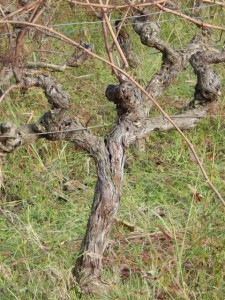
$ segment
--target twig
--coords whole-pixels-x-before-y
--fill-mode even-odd
[[[192,153],[195,158],[198,165],[207,183],[211,188],[220,200],[223,205],[225,206],[225,201],[219,192],[210,180],[205,170],[203,165],[198,156],[194,148],[194,147],[186,136],[180,129],[176,124],[152,96],[148,93],[146,91],[137,81],[126,72],[112,63],[96,54],[83,47],[76,42],[60,33],[51,28],[46,27],[42,25],[19,21],[9,21],[9,23],[14,24],[19,24],[38,28],[43,29],[52,33],[59,37],[63,41],[67,42],[70,44],[80,48],[93,57],[118,70],[123,75],[142,91],[142,93],[146,95],[148,99],[150,99],[162,114],[176,129],[179,133],[190,149]],[[5,21],[0,21],[0,24],[4,24],[7,22]]]
[[[110,49],[107,36],[106,22],[105,17],[105,9],[102,9],[102,18],[103,20],[102,25],[103,35],[105,46],[106,51],[110,62],[113,64],[114,64],[114,62],[112,52],[112,48]],[[113,67],[112,66],[112,71],[118,79],[119,81],[119,75],[117,70]]]
[[[63,72],[67,67],[67,65],[66,64],[62,65],[58,65],[42,62],[29,62],[25,65],[29,68],[44,68],[51,69],[55,71],[58,71]]]
[[[119,44],[114,32],[112,28],[112,26],[108,17],[105,10],[103,8],[104,12],[104,17],[103,21],[105,21],[108,27],[110,33],[116,46],[119,53],[124,63],[126,69],[127,68],[129,67],[129,65],[125,56]],[[103,3],[101,2],[103,1],[99,0],[100,3]]]
[[[112,64],[114,64],[112,52],[109,46],[107,36],[106,22],[102,22],[103,37],[104,39],[105,47],[109,60]],[[112,66],[112,71],[119,80],[119,75],[117,70]],[[105,20],[105,16],[103,11],[103,20]]]
[[[186,15],[178,11],[175,11],[168,8],[159,4],[155,4],[156,7],[161,10],[175,15],[188,20],[188,21],[192,22],[201,27],[208,28],[210,28],[225,31],[225,27],[213,25],[206,23],[205,23],[194,18]]]
[[[117,29],[116,38],[118,38],[121,28],[122,28],[128,14],[131,8],[129,7],[126,11],[122,19],[119,24],[118,28]]]
[[[27,34],[28,28],[25,27],[18,35],[16,39],[15,56],[15,57],[19,57],[19,55],[18,54],[21,47],[22,42],[26,34]],[[45,9],[45,7],[40,10],[41,14],[38,13],[38,9],[39,9],[42,3],[42,0],[39,0],[34,8],[34,9],[30,17],[28,22],[33,22],[34,24],[43,12]]]

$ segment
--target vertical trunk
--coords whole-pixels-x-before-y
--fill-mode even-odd
[[[121,195],[121,185],[123,176],[124,158],[124,151],[122,146],[117,143],[110,143],[109,152],[105,151],[105,157],[97,158],[96,162],[98,177],[95,189],[95,193],[91,213],[89,219],[85,236],[81,246],[80,255],[77,260],[73,270],[73,274],[85,293],[105,293],[107,290],[107,286],[102,283],[101,278],[101,273],[103,268],[102,261],[104,252],[106,248],[110,231],[115,217],[119,208]]]

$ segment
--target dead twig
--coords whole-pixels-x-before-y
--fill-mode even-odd
[[[114,63],[112,52],[112,49],[110,49],[107,36],[106,22],[102,22],[103,37],[104,39],[105,47],[109,60],[113,65]],[[119,80],[119,75],[117,70],[112,66],[112,71]],[[104,11],[103,13],[103,20],[105,20]]]
[[[103,35],[105,46],[106,51],[110,62],[113,64],[114,64],[114,62],[112,52],[112,47],[111,50],[108,42],[107,33],[107,32],[105,16],[105,11],[106,10],[102,9],[102,18],[103,20],[102,25]],[[112,71],[119,80],[119,75],[117,70],[113,67],[112,66]]]
[[[103,22],[106,22],[108,28],[113,40],[120,55],[123,62],[124,62],[125,68],[128,68],[129,66],[129,65],[125,56],[119,44],[115,34],[114,32],[111,24],[107,14],[106,11],[106,9],[105,11],[103,7],[104,14],[103,15],[104,17]],[[102,5],[102,1],[100,0],[99,0],[99,4],[100,2]]]

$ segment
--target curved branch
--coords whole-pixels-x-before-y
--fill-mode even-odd
[[[133,27],[136,32],[140,37],[142,43],[147,46],[149,47],[153,47],[161,52],[162,52],[165,57],[164,60],[169,60],[167,61],[174,64],[178,61],[179,57],[176,51],[173,50],[169,45],[159,38],[160,32],[160,27],[158,23],[154,22],[149,22],[149,20],[145,18],[144,17],[144,22],[140,16],[139,20],[135,20],[135,23],[133,23]]]
[[[220,53],[214,53],[207,51],[199,51],[192,55],[190,59],[190,63],[194,70],[194,72],[197,76],[197,83],[195,89],[194,100],[190,104],[190,106],[195,106],[196,102],[202,105],[205,105],[209,103],[216,102],[220,94],[221,82],[220,78],[210,65],[210,64],[224,62],[225,60],[225,54],[224,50]]]

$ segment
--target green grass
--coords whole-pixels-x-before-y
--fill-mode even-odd
[[[122,201],[118,219],[113,228],[108,249],[105,254],[103,280],[110,284],[111,296],[94,296],[89,299],[116,299],[136,300],[163,299],[200,299],[207,300],[216,299],[223,300],[225,293],[225,242],[224,227],[225,221],[224,208],[206,183],[186,146],[176,132],[152,133],[146,140],[146,153],[137,153],[131,149],[127,153]],[[4,187],[1,204],[4,213],[0,217],[1,238],[0,249],[0,299],[5,300],[17,299],[21,300],[42,299],[80,299],[80,289],[72,283],[71,272],[85,229],[91,206],[96,178],[94,162],[85,154],[77,151],[68,143],[42,141],[20,149],[5,158],[3,163]],[[64,73],[51,73],[55,78],[61,82],[65,90],[71,95],[72,103],[71,114],[78,115],[84,124],[91,118],[89,126],[109,124],[109,127],[93,130],[97,134],[103,136],[116,120],[114,106],[106,101],[104,94],[107,85],[115,82],[110,69],[99,62],[91,59],[82,66]],[[218,108],[196,128],[186,133],[202,160],[211,179],[223,195],[225,195],[225,138],[225,126],[224,115],[225,99],[222,95]],[[33,121],[37,120],[42,113],[48,109],[47,101],[38,89],[34,88],[22,95],[19,91],[10,92],[11,98],[5,99],[1,106],[1,120],[11,119],[17,124],[27,123],[31,113]],[[165,93],[159,100],[167,111],[174,112],[173,103],[177,108],[191,99],[193,92],[195,78],[189,67]],[[161,56],[141,45],[137,37],[131,36],[143,58],[142,70],[130,71],[145,85],[160,66]],[[173,45],[181,46],[187,43],[196,28],[184,22],[176,21],[176,26],[172,23],[162,23],[162,35]],[[96,44],[96,52],[105,55],[98,31],[89,31],[86,27],[88,39]],[[64,184],[71,180],[79,180],[85,188],[68,192],[64,188]],[[73,53],[71,47],[65,45],[63,51],[59,41],[53,41],[48,45],[51,49]],[[69,12],[64,19],[59,13],[54,22],[74,21]],[[64,57],[50,55],[45,58],[54,63],[62,62]],[[218,66],[218,72],[225,78],[224,66]],[[74,37],[73,28],[66,28],[65,33]],[[188,36],[184,38],[183,32],[188,29]],[[223,96],[225,90],[223,78]],[[81,14],[80,19],[86,20]]]

